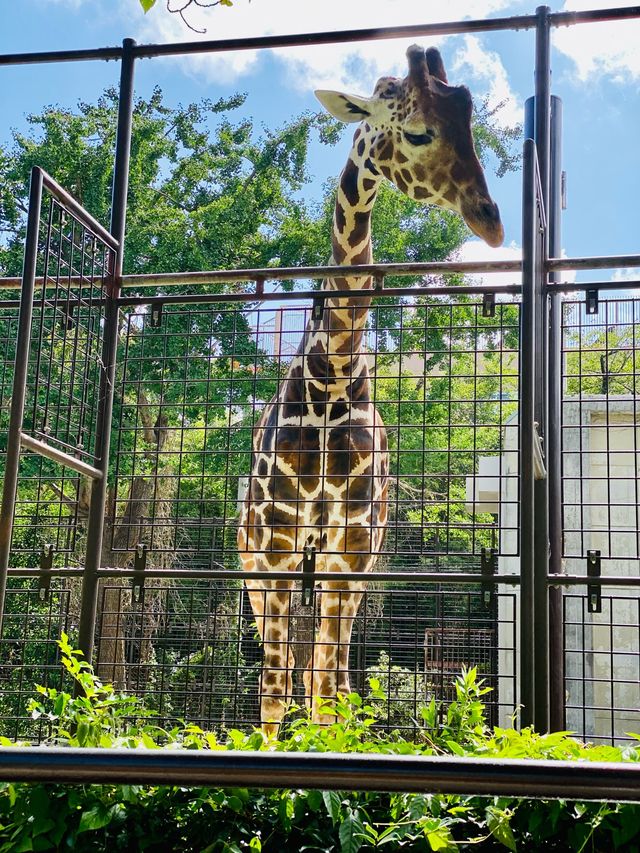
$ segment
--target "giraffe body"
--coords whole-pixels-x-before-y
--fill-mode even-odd
[[[293,654],[288,633],[292,581],[251,579],[254,571],[296,572],[307,548],[315,549],[318,580],[322,584],[320,623],[304,681],[314,720],[328,722],[318,699],[350,692],[348,662],[352,626],[364,591],[366,573],[372,570],[382,547],[387,516],[389,471],[386,430],[371,398],[371,382],[363,340],[369,305],[370,278],[345,276],[325,280],[323,290],[361,291],[352,297],[327,295],[321,316],[311,316],[298,350],[276,395],[267,405],[254,432],[252,470],[238,530],[239,553],[265,655],[260,683],[262,727],[274,734],[292,695]],[[372,99],[331,92],[316,92],[326,109],[342,120],[360,122],[347,163],[340,177],[334,214],[332,265],[363,264],[372,262],[370,223],[378,186],[384,176],[410,197],[459,211],[474,232],[496,247],[504,237],[497,206],[491,200],[471,136],[471,98],[466,88],[449,86],[439,53],[414,46],[408,50],[409,74],[403,79],[384,77],[377,84]],[[362,573],[363,582],[322,581],[322,571]]]

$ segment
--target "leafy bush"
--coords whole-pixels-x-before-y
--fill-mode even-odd
[[[175,786],[105,785],[73,786],[5,783],[0,785],[0,853],[57,850],[198,851],[202,853],[303,850],[324,853],[356,853],[373,849],[423,851],[631,851],[640,850],[640,806],[631,804],[532,801],[472,796],[325,792],[303,790],[191,789]],[[636,747],[586,746],[564,732],[541,736],[530,729],[488,729],[481,697],[487,692],[473,670],[465,671],[456,679],[456,700],[443,710],[433,699],[421,712],[422,729],[414,742],[376,726],[376,706],[387,699],[379,683],[372,680],[368,701],[353,693],[326,707],[335,715],[335,723],[321,728],[295,710],[281,740],[266,740],[261,731],[229,730],[222,738],[192,725],[169,731],[157,726],[139,698],[118,695],[111,686],[102,684],[64,635],[60,642],[64,666],[85,694],[77,697],[55,689],[39,687],[30,712],[47,720],[52,729],[51,744],[159,749],[169,746],[191,749],[361,752],[418,755],[453,754],[467,756],[639,761],[640,752]]]

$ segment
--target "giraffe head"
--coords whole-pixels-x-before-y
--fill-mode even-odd
[[[476,153],[471,130],[472,98],[466,86],[449,86],[440,53],[436,48],[424,49],[415,45],[407,50],[409,72],[406,78],[383,77],[377,82],[373,96],[367,98],[324,90],[316,90],[316,96],[331,114],[344,122],[362,122],[355,135],[353,155],[360,166],[375,176],[381,173],[409,197],[459,212],[473,232],[495,248],[503,243],[504,233],[498,208],[489,193],[483,170]]]

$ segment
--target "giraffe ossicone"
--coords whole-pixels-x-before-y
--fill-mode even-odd
[[[370,299],[371,278],[346,276],[325,279],[323,290],[360,291],[352,296],[327,296],[322,316],[312,316],[284,380],[254,429],[252,468],[238,528],[239,554],[264,653],[260,683],[261,723],[266,733],[274,734],[291,699],[294,661],[289,628],[293,580],[261,580],[250,577],[254,571],[296,572],[307,548],[315,548],[317,580],[321,587],[319,623],[310,660],[304,675],[305,694],[316,723],[332,720],[321,701],[349,691],[349,650],[352,629],[365,586],[366,573],[372,570],[382,549],[388,506],[389,467],[386,430],[371,398],[369,370],[363,341]],[[474,233],[496,248],[504,241],[499,209],[491,197],[474,146],[471,127],[472,103],[468,88],[449,85],[440,52],[413,45],[407,52],[409,72],[405,78],[382,77],[370,98],[323,90],[315,92],[325,109],[342,121],[359,123],[337,190],[332,233],[332,265],[372,263],[370,221],[380,181],[385,177],[410,198],[459,212]],[[364,581],[322,581],[322,571],[359,573]]]

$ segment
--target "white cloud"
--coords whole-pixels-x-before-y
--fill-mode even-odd
[[[624,268],[615,270],[611,276],[611,281],[636,281],[640,280],[640,271],[636,268]]]
[[[167,13],[164,3],[159,3],[145,18],[135,15],[139,27],[138,38],[147,41],[173,42],[186,40],[244,38],[255,36],[421,24],[465,18],[483,18],[510,5],[511,0],[451,0],[446,4],[429,4],[429,9],[413,0],[328,0],[312,3],[295,0],[236,0],[232,9],[219,7],[204,9],[189,7],[184,14],[193,26],[208,31],[202,35],[187,31],[179,16]],[[277,51],[274,55],[286,68],[291,85],[304,90],[319,87],[347,88],[368,95],[375,77],[385,73],[406,74],[404,51],[413,40],[404,39],[334,45],[294,47]],[[192,71],[212,81],[228,81],[253,70],[261,55],[256,51],[238,51],[231,53],[189,57],[178,61],[188,64]],[[432,44],[443,40],[427,39]]]
[[[622,21],[575,25],[567,28],[557,28],[553,34],[553,44],[575,62],[576,76],[583,82],[594,76],[608,75],[618,82],[628,83],[630,78],[640,79],[640,20],[626,20]],[[637,4],[628,0],[566,0],[564,9],[568,11],[580,11],[599,8],[629,7]]]
[[[518,124],[522,121],[523,109],[522,103],[511,89],[506,71],[498,54],[483,47],[479,38],[475,36],[467,35],[464,39],[463,47],[457,52],[454,58],[454,68],[456,72],[460,72],[461,76],[471,74],[475,77],[477,90],[484,87],[490,107],[495,108],[499,103],[503,105],[498,114],[498,118],[501,123],[512,126]]]
[[[472,261],[481,262],[503,260],[509,261],[522,259],[522,249],[514,242],[496,249],[490,247],[482,241],[477,239],[470,239],[464,243],[456,253],[456,259],[462,261]],[[521,284],[521,273],[498,272],[481,274],[477,273],[471,274],[471,278],[480,284],[497,285]]]

